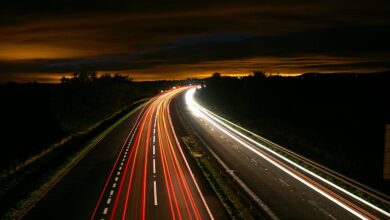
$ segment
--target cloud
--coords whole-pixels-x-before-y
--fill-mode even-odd
[[[390,49],[388,44],[390,23],[390,12],[389,3],[381,1],[294,1],[247,1],[238,3],[234,1],[195,1],[191,3],[180,1],[170,1],[163,5],[159,2],[145,3],[130,1],[118,1],[109,4],[105,1],[58,1],[54,2],[41,0],[33,3],[19,4],[8,2],[0,10],[0,48],[0,74],[6,75],[32,73],[59,73],[85,69],[101,71],[115,71],[132,72],[142,79],[142,74],[148,74],[146,78],[176,78],[186,72],[202,71],[203,65],[209,71],[221,69],[227,72],[233,72],[240,69],[244,72],[255,67],[275,71],[293,72],[304,71],[329,71],[332,67],[336,70],[351,68],[373,71],[388,67]],[[345,60],[333,66],[321,59],[309,59],[312,57],[327,57]],[[301,66],[295,61],[292,66],[290,58],[301,59]],[[263,63],[264,59],[273,61]],[[237,60],[242,60],[238,67]],[[250,65],[244,66],[250,60]],[[252,65],[255,59],[257,64]]]

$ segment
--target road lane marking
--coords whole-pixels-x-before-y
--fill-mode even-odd
[[[353,214],[361,219],[368,219],[359,212],[346,205],[340,201],[334,198],[329,194],[322,190],[313,184],[309,183],[309,181],[296,174],[287,168],[280,164],[270,157],[260,152],[253,147],[246,143],[238,137],[234,136],[235,135],[230,134],[230,131],[224,129],[219,125],[216,124],[217,123],[210,120],[212,119],[205,118],[211,123],[216,123],[212,124],[219,129],[227,135],[238,142],[249,150],[268,161],[269,162],[294,178],[307,186],[322,195],[335,203],[346,210]]]
[[[97,213],[96,213],[99,207],[99,204],[101,204],[101,200],[106,193],[107,187],[109,183],[109,181],[112,177],[112,175],[114,175],[117,164],[120,160],[120,157],[123,156],[121,160],[121,164],[119,170],[121,170],[125,161],[127,161],[125,159],[130,148],[132,146],[134,137],[137,132],[138,128],[141,123],[141,120],[144,116],[143,111],[141,111],[141,114],[139,114],[135,122],[135,124],[128,135],[124,144],[119,153],[115,162],[114,166],[113,166],[105,185],[93,212],[91,219],[95,219]],[[114,188],[117,186],[117,182],[119,179],[120,172],[117,172],[117,176],[115,178],[112,188]],[[108,203],[106,204],[110,204],[112,200],[112,196],[115,190],[111,190],[110,193],[109,197],[106,202]],[[108,210],[109,207],[105,207],[103,211],[103,215],[107,214]],[[122,153],[123,150],[125,150],[124,154],[124,157]],[[130,136],[131,132],[132,133],[131,138]],[[130,141],[128,141],[129,139],[130,138]],[[127,144],[125,143],[128,142]]]
[[[180,144],[177,138],[176,131],[175,133],[174,127],[172,123],[172,118],[171,120],[170,114],[169,107],[168,110],[168,118],[169,126],[171,127],[174,139],[175,142],[178,147],[179,151],[180,154],[183,159],[188,171],[189,171],[190,175],[190,176],[192,179],[196,189],[203,203],[210,218],[210,219],[214,220],[214,217],[203,195],[202,191],[201,191],[194,175],[190,167],[184,154]]]
[[[331,182],[312,172],[299,165],[295,164],[294,170],[295,169],[297,169],[295,167],[315,177],[320,180],[337,189],[343,192],[353,198],[357,200],[389,217],[390,217],[390,213],[385,210],[380,208],[367,200],[364,199],[348,191],[332,182]],[[225,126],[229,129],[243,137],[258,146],[268,151],[282,159],[291,164],[293,164],[293,162],[266,147],[266,146],[259,143],[239,132],[235,129],[231,127],[227,126]],[[257,135],[252,132],[233,123],[225,119],[206,109],[200,106],[198,106],[204,110],[201,111],[209,112],[206,114],[211,114],[217,117],[217,121],[220,119],[232,125],[237,128],[239,128],[249,133],[250,134],[265,140],[266,142],[270,143],[279,147],[278,145],[271,142]],[[223,121],[222,124],[224,124]]]
[[[121,175],[120,174],[119,170],[117,173],[117,176]]]
[[[309,183],[309,181],[301,177],[297,174],[291,171],[282,165],[277,162],[271,157],[267,155],[262,153],[254,146],[258,146],[279,158],[307,173],[326,183],[352,197],[386,215],[390,217],[389,213],[375,206],[361,198],[356,196],[351,193],[315,174],[296,164],[290,160],[273,151],[269,149],[264,145],[260,144],[236,130],[232,128],[225,123],[220,120],[209,113],[209,111],[201,106],[193,100],[193,94],[195,91],[191,94],[187,92],[186,99],[188,95],[190,101],[186,103],[192,104],[191,108],[196,108],[199,116],[200,114],[203,118],[230,137],[238,142],[243,146],[254,153],[263,158],[283,171],[315,191],[327,198],[346,210],[358,217],[362,219],[367,219],[366,216],[355,209],[345,204],[336,198],[324,191],[320,189],[314,184]],[[249,144],[243,141],[249,141]],[[254,144],[253,147],[250,143]]]
[[[153,159],[153,172],[155,175],[156,171],[155,159]]]
[[[158,205],[157,200],[157,190],[156,187],[157,189],[156,182],[157,181],[154,181],[154,205],[157,206]]]
[[[286,185],[286,186],[290,187],[290,185],[282,179],[280,178],[279,177],[279,181]]]
[[[308,202],[314,206],[319,210],[331,218],[331,219],[336,220],[337,220],[334,216],[329,213],[318,205],[312,200],[308,200]]]

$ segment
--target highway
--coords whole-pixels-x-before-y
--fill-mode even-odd
[[[152,99],[140,115],[128,143],[121,152],[111,172],[91,218],[96,219],[198,219],[215,219],[200,189],[196,179],[189,165],[174,131],[169,112],[169,105],[173,97],[187,88],[179,88],[167,92]]]
[[[234,128],[230,122],[216,115],[197,103],[194,97],[196,89],[190,89],[182,98],[178,100],[177,107],[184,117],[192,131],[200,138],[203,144],[208,150],[243,188],[254,201],[265,210],[271,219],[388,219],[390,215],[387,211],[383,210],[360,198],[355,196],[350,193],[309,171],[300,165],[293,162],[264,145],[253,140]]]
[[[233,124],[199,105],[194,99],[195,87],[191,86],[171,89],[157,95],[151,99],[139,110],[99,141],[93,150],[78,163],[26,214],[25,219],[227,219],[226,212],[192,158],[181,144],[181,135],[196,135],[210,155],[216,159],[226,171],[270,219],[390,219],[389,213],[349,193],[337,186],[319,177],[274,151],[263,143],[258,143],[235,128]],[[170,111],[174,107],[176,111]]]
[[[112,132],[101,140],[93,150],[89,153],[46,194],[27,214],[23,219],[178,219],[226,219],[226,212],[192,158],[188,160],[188,153],[183,151],[173,126],[169,109],[172,98],[185,91],[187,87],[171,89],[157,95],[148,101],[144,106]]]

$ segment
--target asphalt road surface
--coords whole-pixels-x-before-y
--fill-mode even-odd
[[[140,110],[117,127],[97,144],[93,150],[89,153],[57,184],[36,205],[25,217],[25,219],[215,219],[226,218],[221,209],[221,204],[215,209],[216,195],[207,190],[207,183],[198,170],[192,172],[194,162],[189,160],[183,151],[174,130],[170,116],[169,106],[172,98],[188,89],[184,87],[167,91],[153,98]],[[207,201],[213,201],[210,209]]]
[[[189,131],[198,136],[212,155],[220,161],[229,173],[268,214],[272,219],[390,219],[390,214],[351,196],[337,187],[331,185],[307,172],[298,165],[289,162],[284,158],[236,131],[225,121],[197,104],[193,98],[195,88],[183,87],[164,92],[154,97],[141,109],[118,126],[104,138],[47,193],[25,217],[25,219],[226,219],[227,215],[194,161],[180,144],[180,139],[176,130],[180,131],[178,123],[184,123],[186,127],[190,127]],[[171,115],[170,107],[174,98],[177,105],[177,111],[186,120],[180,121],[176,115]],[[171,116],[175,119],[173,125]]]
[[[278,156],[261,145],[257,144],[238,132],[233,131],[228,123],[219,118],[198,104],[194,98],[195,89],[191,89],[187,94],[179,99],[178,108],[182,113],[193,132],[199,136],[205,146],[226,166],[227,172],[230,172],[242,182],[243,186],[247,188],[252,197],[259,200],[259,205],[265,206],[268,210],[270,217],[286,219],[389,219],[389,213],[383,210],[379,211],[368,204],[362,202],[346,194],[336,187],[330,186],[321,180],[314,177],[303,171],[299,166],[289,163],[281,157]]]
[[[98,205],[92,217],[99,219],[107,217],[111,219],[213,219],[213,216],[183,153],[172,125],[169,113],[169,104],[174,96],[187,88],[180,88],[165,93],[154,98],[140,115],[129,141],[118,157],[118,161],[114,167]]]

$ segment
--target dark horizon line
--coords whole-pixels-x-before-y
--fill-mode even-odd
[[[291,74],[291,77],[287,74],[271,73],[265,76],[270,78],[275,77],[284,77],[288,78],[309,77],[321,76],[332,77],[338,77],[349,76],[353,75],[357,77],[366,76],[372,77],[376,76],[389,75],[390,77],[390,68],[389,70],[369,72],[307,72],[300,74]],[[173,82],[175,81],[180,82],[188,80],[205,80],[213,78],[212,73],[210,76],[201,78],[195,77],[188,77],[185,79],[171,79],[149,80],[140,80],[140,81],[132,79],[131,82],[136,83],[141,83],[164,82]],[[58,82],[40,82],[39,80],[27,81],[20,81],[10,80],[6,81],[0,82],[0,85],[15,84],[44,84],[49,85],[56,84],[60,84],[61,82],[59,79]],[[222,78],[232,78],[249,77],[254,73],[245,74],[241,74],[243,75],[238,77],[239,73],[233,77],[231,74],[224,75],[224,73],[216,71],[215,73],[220,73]],[[268,74],[268,72],[264,71],[265,74]],[[258,71],[257,69],[252,72]],[[118,73],[118,74],[123,76],[122,74]]]

